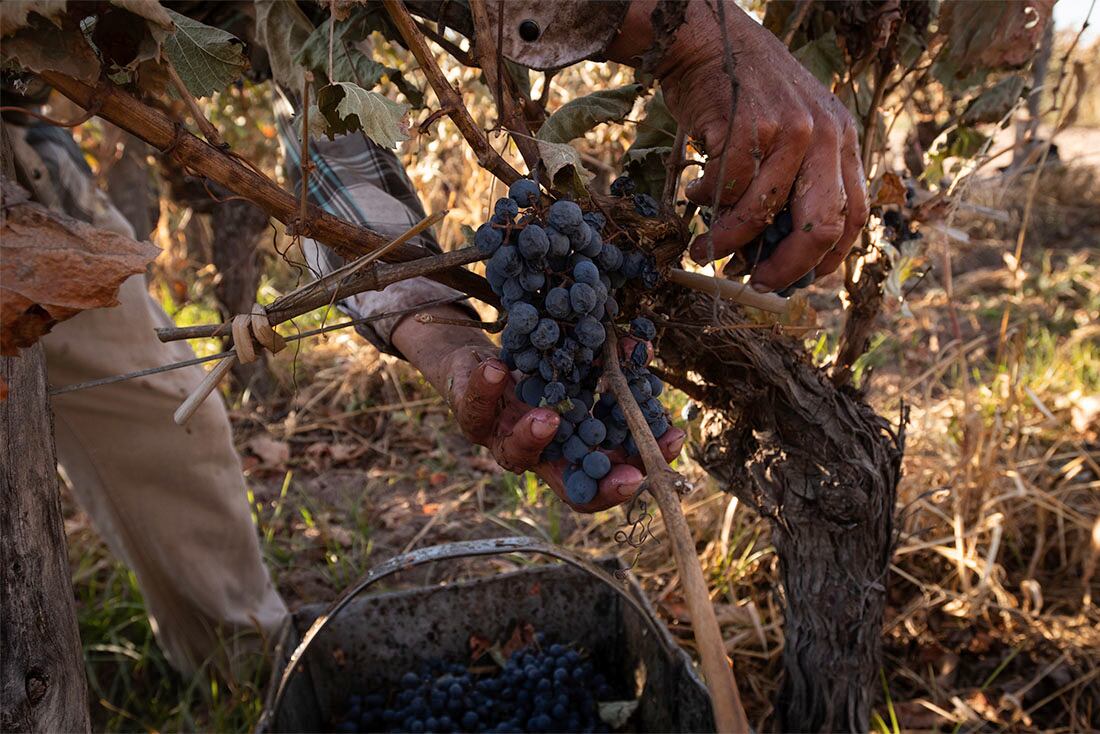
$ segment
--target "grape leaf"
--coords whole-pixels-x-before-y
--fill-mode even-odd
[[[582,136],[588,131],[602,123],[622,120],[631,110],[635,100],[641,93],[644,88],[639,84],[633,84],[621,88],[593,93],[573,100],[565,104],[553,113],[540,128],[536,136],[540,141],[561,144]]]
[[[1054,0],[1033,0],[1029,2],[1019,2],[1015,0],[988,0],[984,2],[963,2],[957,1],[942,4],[937,35],[945,40],[939,61],[932,71],[945,84],[950,81],[948,74],[955,80],[965,79],[974,72],[1005,68],[1016,68],[1025,64],[1033,57],[1053,10]]]
[[[313,31],[313,26],[295,2],[287,2],[283,0],[255,0],[254,4],[256,16],[255,25],[258,44],[266,49],[274,78],[280,84],[298,93],[304,88],[304,70],[296,60],[296,56]]]
[[[664,183],[667,173],[667,157],[672,151],[671,146],[663,146],[652,148],[638,148],[633,146],[624,154],[621,165],[634,182],[638,193],[646,193],[658,199],[663,192]]]
[[[831,86],[835,75],[841,73],[846,67],[844,55],[838,45],[835,31],[831,31],[797,49],[792,55],[823,84],[827,87]]]
[[[567,143],[556,143],[538,140],[537,144],[540,156],[554,185],[559,188],[572,191],[577,194],[582,193],[586,190],[587,183],[595,176],[583,167],[580,156],[577,150]]]
[[[378,93],[365,90],[353,83],[337,82],[321,89],[318,93],[318,107],[328,123],[328,131],[330,135],[346,133],[361,130],[375,143],[385,148],[394,148],[398,142],[408,139],[408,105],[395,102]]]
[[[56,324],[84,310],[118,305],[117,293],[121,284],[132,275],[143,272],[159,251],[157,247],[85,223],[55,212],[29,200],[28,193],[6,177],[0,180],[2,202],[0,221],[0,355],[15,355],[19,349],[32,345]]]
[[[985,90],[971,101],[961,117],[962,124],[968,125],[999,122],[1015,105],[1024,93],[1026,82],[1022,75],[1011,75],[1001,80],[992,87]]]
[[[194,20],[173,11],[167,10],[177,28],[164,42],[164,50],[190,93],[196,97],[203,97],[224,89],[240,77],[249,64],[244,54],[244,44],[237,38],[225,31]]]
[[[68,15],[62,15],[50,20],[38,14],[30,16],[28,23],[0,44],[0,52],[5,62],[10,62],[34,72],[57,71],[90,84],[98,82],[101,65],[98,57],[75,21]],[[47,37],[50,42],[42,42]],[[0,1],[0,7],[6,5]]]
[[[677,122],[668,109],[663,98],[663,92],[658,91],[646,102],[643,119],[637,124],[637,130],[634,142],[631,147],[641,149],[665,147],[669,147],[673,145],[677,128]]]
[[[57,26],[61,27],[59,17],[66,10],[66,0],[4,0],[0,5],[0,35],[5,37],[31,24],[33,20],[28,17],[31,13],[51,21]]]

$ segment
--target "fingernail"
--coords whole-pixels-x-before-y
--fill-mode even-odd
[[[759,293],[770,293],[773,289],[769,286],[759,282],[750,282],[750,285],[753,290]]]
[[[484,370],[485,381],[492,385],[499,384],[505,380],[508,373],[501,365],[493,362],[488,362]]]
[[[548,415],[537,415],[533,418],[532,425],[532,433],[536,439],[543,440],[549,438],[556,433],[558,426],[558,422],[556,418]]]

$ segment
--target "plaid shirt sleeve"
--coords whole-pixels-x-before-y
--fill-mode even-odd
[[[311,202],[333,215],[369,228],[384,235],[396,237],[424,218],[424,209],[402,165],[394,153],[375,144],[360,132],[331,139],[310,139],[310,157],[313,167],[309,178],[307,194]],[[339,308],[354,318],[362,318],[410,308],[420,304],[462,296],[459,292],[421,276],[393,284],[380,291],[365,292],[340,301]],[[276,118],[283,150],[287,177],[294,190],[300,190],[301,170],[298,136],[291,122],[293,108],[285,96],[277,104]],[[325,245],[308,238],[301,241],[307,263],[319,278],[344,264],[344,260]],[[356,331],[383,352],[402,357],[392,344],[391,333],[402,317],[392,317],[357,326]],[[441,251],[433,233],[429,229],[411,241],[433,252]],[[472,307],[456,304],[470,310],[472,318],[478,317]]]

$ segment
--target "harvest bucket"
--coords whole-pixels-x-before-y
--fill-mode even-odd
[[[276,651],[276,662],[257,732],[264,734],[326,731],[350,694],[395,684],[407,670],[414,670],[430,659],[465,660],[471,633],[492,640],[501,638],[516,621],[528,622],[550,639],[577,644],[590,652],[608,675],[633,692],[640,703],[627,727],[632,731],[667,732],[714,732],[709,696],[687,657],[654,614],[639,586],[615,558],[598,565],[566,550],[531,538],[515,537],[453,543],[422,549],[391,559],[369,572],[331,605],[310,605],[298,610]],[[562,563],[530,566],[517,571],[443,585],[358,596],[370,585],[401,570],[442,560],[506,554],[537,554],[556,558]]]

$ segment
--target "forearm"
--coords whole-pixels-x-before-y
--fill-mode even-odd
[[[495,353],[496,347],[480,329],[445,324],[421,323],[413,315],[402,319],[394,328],[391,334],[392,344],[442,395],[449,399],[454,387],[451,381],[455,374],[456,358],[465,360],[474,352],[489,356]],[[447,305],[426,309],[425,313],[448,319],[470,319],[470,312],[455,306]]]

